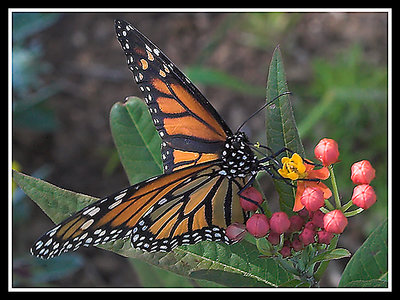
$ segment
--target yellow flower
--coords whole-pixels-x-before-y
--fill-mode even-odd
[[[301,210],[304,206],[301,202],[301,197],[304,191],[308,187],[315,187],[321,189],[325,200],[331,197],[332,193],[328,187],[324,184],[318,180],[326,180],[330,175],[329,171],[327,167],[319,168],[321,169],[314,170],[314,165],[308,163],[304,163],[302,158],[296,153],[294,153],[291,158],[287,157],[282,157],[282,168],[278,170],[279,173],[282,177],[292,179],[290,180],[307,179],[319,179],[315,181],[310,180],[308,181],[301,181],[297,182],[297,188],[294,206],[292,211],[297,211]]]
[[[294,153],[291,158],[287,157],[283,157],[281,161],[282,161],[282,168],[278,170],[279,173],[282,177],[291,179],[292,180],[302,179],[306,177],[307,175],[306,171],[306,167],[303,162],[303,160],[299,154],[295,153]]]

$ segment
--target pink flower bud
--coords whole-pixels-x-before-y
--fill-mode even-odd
[[[362,160],[362,161],[354,163],[351,168],[351,180],[352,180],[354,184],[369,184],[375,177],[375,170],[372,166],[369,161],[365,160]]]
[[[355,187],[353,191],[352,200],[353,204],[357,205],[359,207],[364,209],[368,209],[370,207],[376,202],[376,195],[373,188],[369,185],[367,184],[363,184]]]
[[[258,238],[264,237],[268,232],[270,228],[269,223],[267,217],[263,214],[254,214],[247,220],[246,224],[246,228],[249,233],[255,237]]]
[[[309,229],[315,231],[317,227],[312,221],[310,221],[306,223],[304,227]]]
[[[294,238],[291,244],[291,245],[295,252],[302,250],[304,246],[303,247],[303,242],[300,241],[299,238]]]
[[[260,205],[264,200],[261,194],[256,188],[252,187],[249,187],[240,193],[240,196],[246,197],[244,198],[240,197],[240,204],[244,211],[256,211],[258,207],[257,205],[246,199],[245,198],[251,199],[253,201],[259,204]]]
[[[290,224],[290,226],[288,232],[293,232],[300,231],[304,223],[304,222],[303,218],[298,215],[294,215],[289,218]]]
[[[325,214],[322,211],[318,210],[314,212],[312,218],[312,223],[317,227],[322,228],[324,227],[323,218]]]
[[[243,224],[236,222],[231,224],[226,228],[225,233],[225,234],[230,240],[240,242],[245,236],[247,231],[246,230],[246,226]]]
[[[330,244],[330,242],[334,235],[333,233],[325,231],[326,230],[322,230],[317,232],[318,236],[318,243],[321,244]]]
[[[297,212],[299,216],[305,219],[307,219],[311,216],[310,215],[309,211],[305,208],[302,209]]]
[[[268,236],[268,241],[273,245],[278,245],[280,241],[280,234],[272,231],[271,230]]]
[[[325,202],[324,201],[324,195],[322,190],[316,187],[306,187],[300,199],[301,203],[305,206],[308,211],[315,211],[324,206]]]
[[[289,246],[285,246],[278,252],[280,252],[283,258],[288,257],[291,255],[290,247]]]
[[[342,211],[338,210],[334,210],[325,214],[324,219],[323,217],[324,225],[324,229],[328,232],[339,234],[343,232],[348,223],[347,219],[344,215]]]
[[[328,166],[338,161],[339,153],[338,146],[337,142],[332,139],[324,138],[317,145],[314,150],[314,153],[317,159],[322,162],[324,166]]]
[[[288,217],[286,213],[282,212],[275,212],[271,217],[270,222],[271,230],[276,233],[281,234],[285,232],[289,229],[290,225],[290,222]]]
[[[315,231],[308,228],[304,228],[302,232],[301,232],[299,236],[299,240],[306,246],[310,244],[315,242]]]

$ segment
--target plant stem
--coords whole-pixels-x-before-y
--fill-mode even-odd
[[[330,261],[331,260],[329,260],[321,262],[316,271],[314,274],[314,279],[318,282],[319,282],[327,268]],[[332,239],[327,249],[327,250],[331,250],[336,248],[338,242],[339,236],[340,235],[335,235]]]
[[[325,199],[325,204],[329,210],[330,211],[334,210],[335,209],[331,202],[327,199]],[[327,213],[326,211],[325,213]]]
[[[338,189],[335,176],[334,174],[333,165],[331,165],[327,168],[329,169],[332,185],[334,197],[335,199],[336,209],[340,209],[341,207],[341,203],[340,201]]]
[[[329,212],[330,212],[330,210],[325,208],[326,207],[321,207],[320,210],[325,214]],[[334,210],[334,208],[332,205],[332,210]]]
[[[343,213],[347,211],[353,204],[352,200],[349,200],[344,206],[343,204],[342,211]]]
[[[358,208],[358,209],[344,213],[345,217],[350,217],[358,214],[362,212],[363,211],[365,210],[362,208]]]

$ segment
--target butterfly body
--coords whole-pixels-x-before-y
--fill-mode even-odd
[[[164,174],[153,177],[100,200],[84,208],[68,218],[46,233],[36,241],[31,249],[32,254],[46,259],[77,249],[81,246],[94,246],[120,239],[130,238],[132,247],[150,252],[161,251],[170,251],[179,245],[192,244],[202,241],[215,241],[230,244],[235,243],[225,235],[225,229],[234,222],[245,223],[248,217],[241,207],[239,199],[241,191],[250,184],[260,170],[265,170],[262,165],[269,159],[258,160],[251,148],[249,140],[243,132],[233,133],[207,100],[182,72],[170,61],[162,51],[130,24],[121,20],[115,20],[116,34],[126,57],[128,65],[149,109],[154,125],[162,139],[161,150]]]
[[[259,170],[259,162],[256,156],[249,146],[249,142],[244,132],[240,132],[228,137],[224,146],[224,148],[221,154],[221,158],[223,162],[222,169],[223,167],[223,174],[229,178],[233,178],[238,177],[244,178],[250,175],[256,175]]]

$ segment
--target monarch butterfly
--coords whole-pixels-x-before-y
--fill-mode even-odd
[[[235,222],[244,223],[248,217],[239,205],[239,195],[242,190],[251,184],[258,173],[263,170],[273,175],[270,168],[277,168],[267,163],[284,150],[261,159],[257,158],[246,135],[242,132],[233,133],[207,100],[191,82],[167,57],[164,53],[129,23],[121,20],[115,20],[116,35],[126,56],[127,62],[135,80],[143,94],[155,126],[162,140],[161,151],[164,170],[164,174],[153,177],[102,199],[82,209],[47,232],[35,242],[31,249],[33,255],[45,259],[57,256],[65,252],[77,250],[81,246],[94,246],[119,239],[130,237],[132,247],[147,251],[170,251],[179,245],[192,244],[206,240],[233,243],[225,234],[225,228]]]

